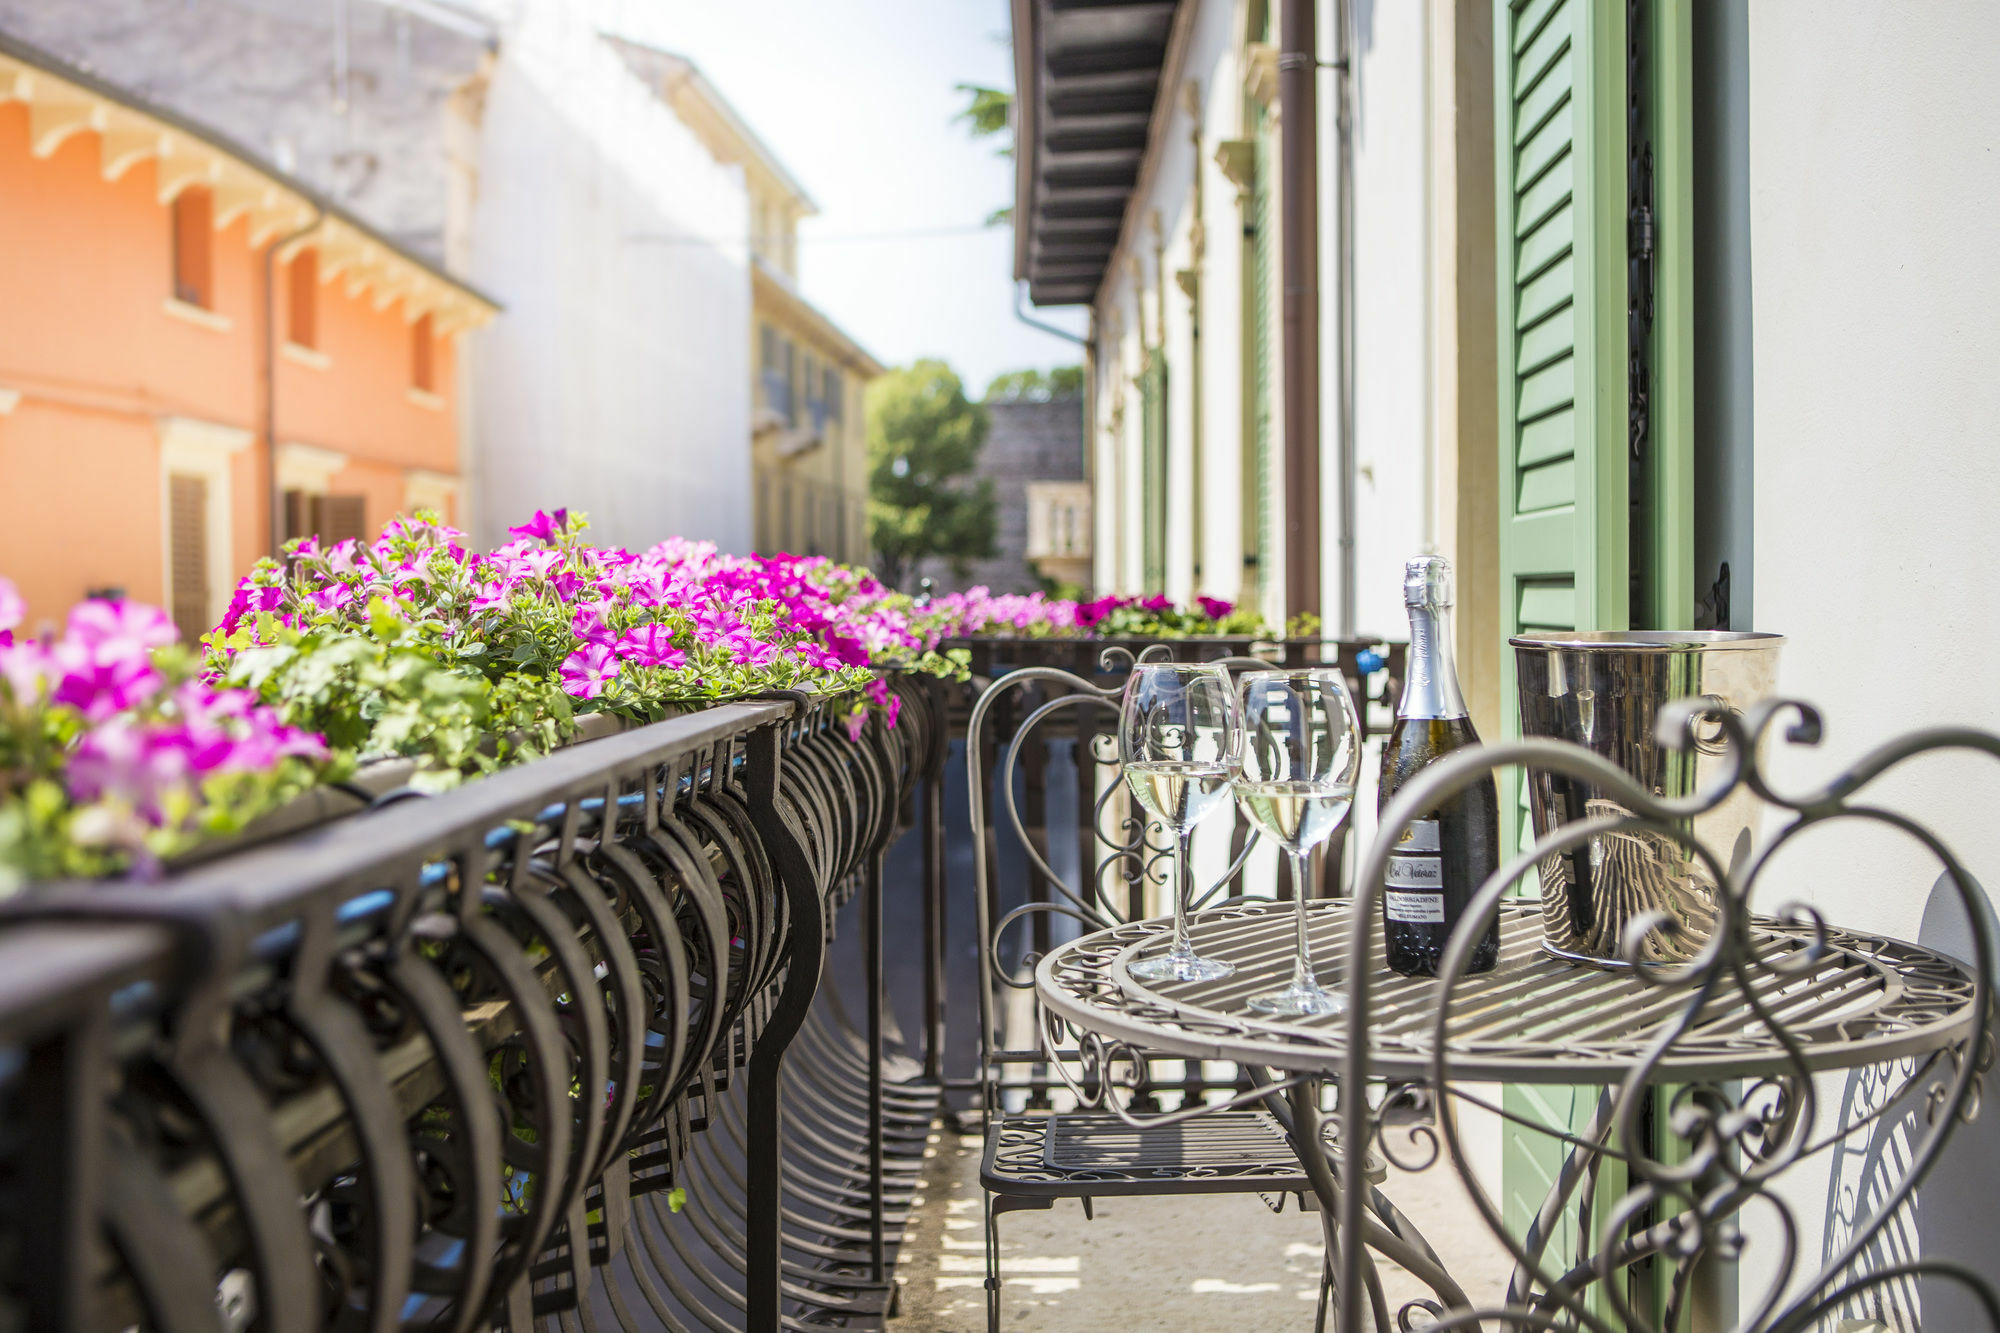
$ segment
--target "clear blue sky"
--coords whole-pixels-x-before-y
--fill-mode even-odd
[[[1013,315],[1011,230],[976,226],[992,211],[1011,202],[1013,166],[995,153],[995,141],[974,141],[953,117],[965,104],[957,82],[1012,87],[1006,0],[606,0],[611,22],[631,36],[691,57],[804,186],[822,210],[800,226],[800,280],[805,295],[883,362],[897,365],[928,354],[948,360],[976,394],[1001,370],[1078,362],[1081,348],[1023,325]],[[1082,332],[1081,310],[1039,312],[1038,317]]]

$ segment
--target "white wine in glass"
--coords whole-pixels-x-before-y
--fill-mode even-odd
[[[1291,857],[1297,939],[1292,982],[1282,990],[1254,996],[1247,1002],[1257,1011],[1284,1016],[1319,1016],[1344,1012],[1344,997],[1320,985],[1313,968],[1308,931],[1307,869],[1311,853],[1339,830],[1351,808],[1361,749],[1359,723],[1343,676],[1334,668],[1247,673],[1236,685],[1244,730],[1243,748],[1234,787],[1238,802],[1251,822]]]
[[[1120,708],[1119,751],[1126,782],[1147,813],[1174,834],[1175,844],[1173,892],[1175,937],[1168,953],[1132,963],[1128,970],[1135,979],[1192,981],[1221,979],[1234,973],[1233,964],[1199,956],[1190,943],[1187,918],[1190,892],[1189,851],[1193,827],[1229,805],[1240,732],[1230,680],[1220,667],[1175,663],[1144,663],[1135,667],[1126,685]]]

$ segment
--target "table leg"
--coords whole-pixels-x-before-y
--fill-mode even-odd
[[[1332,1264],[1334,1306],[1338,1309],[1338,1285],[1342,1280],[1360,1281],[1369,1294],[1374,1323],[1384,1333],[1403,1327],[1400,1316],[1391,1319],[1371,1251],[1392,1260],[1432,1290],[1442,1310],[1471,1310],[1472,1302],[1444,1267],[1433,1249],[1379,1189],[1370,1188],[1360,1245],[1353,1247],[1351,1265],[1335,1231],[1342,1188],[1321,1136],[1320,1082],[1301,1082],[1279,1091],[1266,1071],[1250,1069],[1252,1081],[1269,1090],[1264,1102],[1286,1129],[1321,1208],[1325,1242]],[[1364,1333],[1342,1329],[1337,1333]]]

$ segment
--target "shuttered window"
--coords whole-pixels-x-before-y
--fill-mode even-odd
[[[1662,90],[1686,87],[1686,7],[1638,0],[1508,0],[1495,10],[1501,621],[1504,632],[1626,629],[1636,620],[1657,627],[1683,626],[1691,542],[1687,497],[1685,292],[1663,289],[1654,320],[1628,320],[1628,292],[1664,273],[1682,284],[1687,232],[1677,221],[1657,245],[1679,247],[1671,264],[1631,241],[1654,234],[1653,218],[1633,226],[1631,206],[1652,199],[1652,153],[1627,161],[1633,128],[1650,137],[1660,160],[1686,160],[1687,102],[1633,88],[1631,71]],[[1510,1229],[1524,1235],[1561,1169],[1566,1150],[1558,1139],[1509,1125],[1503,1133],[1503,1207]],[[1508,1086],[1505,1107],[1521,1120],[1584,1133],[1600,1089]],[[1503,843],[1533,840],[1525,794],[1516,774],[1502,777]],[[1574,1254],[1579,1204],[1574,1198],[1555,1226],[1543,1266],[1561,1272]],[[1507,735],[1519,734],[1512,649],[1503,648],[1502,714]],[[1624,1189],[1623,1168],[1609,1163],[1598,1181],[1598,1206]],[[1674,169],[1667,216],[1684,220],[1687,181]],[[1630,418],[1633,374],[1651,384],[1645,412]]]
[[[176,196],[171,208],[173,264],[173,289],[175,298],[187,304],[207,309],[213,309],[213,201],[210,191],[201,187],[188,187]]]
[[[365,496],[356,495],[315,495],[292,489],[284,495],[286,540],[314,536],[324,548],[349,539],[366,540],[368,536]]]
[[[184,643],[192,644],[214,627],[209,582],[208,483],[201,477],[177,474],[168,475],[168,542],[170,612]]]
[[[436,391],[434,362],[435,338],[433,316],[427,312],[412,324],[411,363],[411,385],[418,390],[427,393]]]
[[[288,266],[287,339],[299,347],[317,348],[318,254],[316,248],[307,248],[295,254]]]
[[[1166,581],[1167,535],[1167,368],[1163,349],[1155,348],[1148,353],[1140,381],[1141,396],[1142,562],[1144,589],[1151,593],[1164,592]]]
[[[1504,631],[1623,628],[1627,619],[1625,225],[1624,4],[1589,0],[1519,0],[1496,7],[1496,270],[1498,274],[1501,620]],[[1503,1210],[1511,1231],[1525,1235],[1562,1168],[1565,1145],[1550,1135],[1509,1126],[1503,1137]],[[1579,1131],[1596,1106],[1596,1089],[1508,1086],[1503,1101],[1528,1123]],[[1524,785],[1511,773],[1503,784],[1503,844],[1532,841]],[[1575,1254],[1579,1204],[1573,1201],[1555,1225],[1546,1263],[1562,1272]],[[1509,734],[1518,734],[1511,649],[1503,650],[1503,714]]]
[[[1246,595],[1262,596],[1278,565],[1272,560],[1274,534],[1272,457],[1276,425],[1273,403],[1274,380],[1278,221],[1274,184],[1277,169],[1275,135],[1267,109],[1250,99],[1254,173],[1250,202],[1250,271],[1246,297],[1246,343],[1250,348],[1246,392],[1249,404],[1250,454],[1246,491],[1252,501],[1245,532],[1248,556],[1254,559],[1254,580],[1247,580]]]

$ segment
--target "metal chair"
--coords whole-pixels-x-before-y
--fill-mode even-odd
[[[980,967],[981,1124],[988,1329],[999,1328],[999,1217],[1009,1211],[1050,1209],[1058,1199],[1077,1198],[1089,1218],[1097,1197],[1258,1193],[1278,1212],[1289,1193],[1304,1207],[1313,1193],[1290,1137],[1290,1125],[1259,1105],[1273,1081],[1262,1071],[1239,1066],[1220,1081],[1191,1061],[1161,1061],[1074,1035],[1035,1005],[1032,972],[1060,918],[1092,931],[1146,915],[1147,885],[1161,883],[1171,848],[1142,817],[1111,809],[1126,798],[1110,723],[1116,716],[1121,682],[1102,685],[1055,667],[1027,667],[1001,675],[981,693],[972,711],[965,744],[976,872]],[[1076,746],[1078,863],[1087,882],[1074,886],[1050,864],[1046,830],[1046,740],[1066,737]],[[989,780],[1027,861],[1027,901],[998,916],[999,827],[988,811]],[[1034,1011],[1035,1042],[1010,1042],[998,998],[1009,989],[1024,993]],[[1239,894],[1256,835],[1232,842],[1232,864],[1195,905],[1213,905],[1232,885]],[[1135,655],[1119,647],[1104,652],[1105,673],[1168,656],[1166,644]],[[1032,926],[1030,945],[1013,968],[1002,959],[1003,941],[1019,926]],[[985,756],[990,718],[999,733],[1018,717],[988,773]],[[1128,1075],[1129,1107],[1103,1095],[1122,1065]],[[1027,822],[1014,794],[1015,773],[1027,768]],[[1242,657],[1220,659],[1229,669],[1262,669],[1268,662]],[[1182,1064],[1183,1077],[1169,1081],[1155,1064]],[[1370,1176],[1379,1182],[1387,1168],[1370,1153]],[[1175,1110],[1160,1109],[1161,1094],[1181,1098]],[[1329,1295],[1322,1277],[1321,1312]]]

